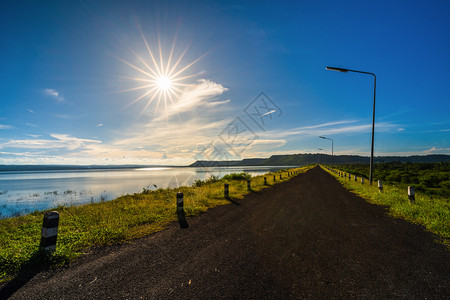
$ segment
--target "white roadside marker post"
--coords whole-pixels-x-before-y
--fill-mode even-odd
[[[180,228],[185,229],[187,229],[189,226],[186,219],[185,215],[186,215],[184,208],[184,203],[183,194],[182,192],[178,192],[176,196],[177,200],[177,214],[180,227]]]
[[[41,233],[41,237],[40,248],[47,253],[56,251],[57,234],[59,221],[59,213],[56,211],[51,211],[44,214],[43,224]]]
[[[415,201],[415,191],[413,186],[408,186],[408,198],[410,202],[410,203],[414,203]]]
[[[378,180],[378,188],[381,193],[383,191],[383,187],[382,182],[381,180]]]
[[[184,204],[183,193],[179,192],[178,192],[176,196],[177,200],[177,213],[180,214],[184,214]]]
[[[225,198],[229,198],[229,184],[225,183],[224,186],[224,196]]]

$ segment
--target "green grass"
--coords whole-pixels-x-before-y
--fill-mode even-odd
[[[352,175],[352,180],[338,176],[336,173],[325,170],[336,177],[339,182],[347,189],[372,203],[389,207],[389,214],[395,217],[404,219],[410,222],[423,225],[430,231],[436,234],[440,237],[440,242],[450,248],[450,203],[449,198],[427,195],[416,192],[415,199],[415,203],[411,203],[408,199],[406,188],[392,185],[383,184],[383,192],[379,192],[376,181],[371,187],[367,179],[363,185],[359,176],[356,183]]]
[[[44,211],[38,212],[23,216],[0,220],[0,282],[11,279],[19,272],[33,269],[52,268],[64,265],[86,252],[89,248],[126,242],[165,229],[170,223],[177,221],[176,208],[176,192],[184,192],[184,208],[187,216],[196,216],[215,206],[229,204],[228,200],[224,199],[224,183],[229,183],[229,195],[232,200],[241,199],[248,193],[246,180],[248,176],[244,174],[236,174],[220,180],[213,177],[208,180],[198,181],[191,187],[187,187],[160,189],[153,191],[145,190],[141,193],[123,196],[111,201],[78,206],[58,207],[54,209],[60,213],[58,232],[57,251],[45,258],[38,250]],[[286,169],[276,172],[250,178],[252,191],[259,191],[273,184],[273,175],[277,175],[275,184],[290,179]],[[309,167],[289,169],[295,171],[306,172]],[[268,185],[264,185],[264,176],[266,176]],[[283,180],[278,178],[283,172]]]

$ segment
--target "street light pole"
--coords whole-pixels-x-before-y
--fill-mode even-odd
[[[373,109],[372,128],[371,147],[370,168],[370,173],[369,177],[370,185],[372,185],[373,179],[373,168],[374,148],[374,139],[375,119],[375,109],[376,89],[376,77],[374,73],[362,71],[346,69],[344,68],[330,67],[326,67],[326,70],[331,70],[345,73],[350,72],[360,73],[365,74],[372,75],[374,78],[374,88],[373,105]]]
[[[333,164],[334,148],[334,143],[333,139],[321,136],[319,136],[319,138],[331,140],[332,142],[332,161],[331,159],[332,164],[332,168],[333,168]]]
[[[326,155],[327,155],[327,150],[326,149],[318,148],[318,150],[325,151]],[[320,152],[318,155],[318,164],[321,164],[319,163],[320,161]]]

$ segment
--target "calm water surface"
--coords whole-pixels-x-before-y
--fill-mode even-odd
[[[245,172],[249,173],[253,176],[264,174],[271,171],[276,171],[287,167],[220,167],[198,168],[183,168],[177,167],[97,170],[43,171],[0,172],[0,219],[21,214],[26,214],[38,210],[43,210],[62,205],[77,205],[112,200],[122,195],[140,192],[145,188],[154,189],[164,187],[176,187],[184,185],[190,185],[197,179],[203,180],[213,175],[221,177],[227,174]]]

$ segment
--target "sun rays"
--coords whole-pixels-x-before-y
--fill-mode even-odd
[[[146,57],[139,56],[133,49],[129,49],[136,59],[138,63],[134,64],[120,58],[116,58],[138,73],[135,77],[121,77],[132,82],[136,86],[119,91],[124,92],[141,91],[140,95],[133,99],[127,106],[127,107],[141,101],[145,101],[145,107],[141,110],[141,114],[148,109],[151,104],[155,102],[155,112],[157,112],[162,102],[166,112],[170,109],[174,107],[187,84],[188,79],[198,76],[200,74],[189,74],[190,68],[202,58],[207,54],[205,54],[184,66],[182,62],[189,47],[188,47],[177,57],[175,57],[176,34],[169,53],[164,55],[164,51],[159,38],[156,44],[150,44],[145,37],[140,29],[139,31],[146,48]]]

